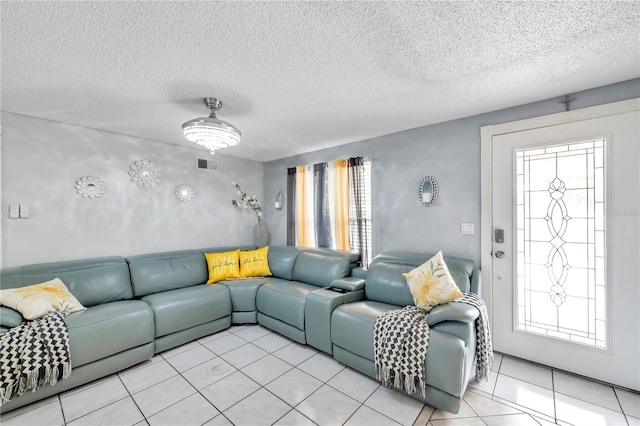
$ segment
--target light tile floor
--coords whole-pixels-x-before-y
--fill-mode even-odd
[[[477,384],[471,383],[464,397],[459,413],[454,415],[423,404],[400,393],[380,386],[377,382],[348,368],[310,346],[300,345],[259,326],[234,326],[227,330],[168,351],[125,371],[5,414],[0,417],[2,425],[249,425],[418,425],[422,426],[467,425],[625,425],[640,425],[640,395],[513,358],[497,354],[490,381]]]

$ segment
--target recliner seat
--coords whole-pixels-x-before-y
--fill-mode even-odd
[[[377,318],[387,311],[415,305],[403,274],[427,261],[431,256],[411,253],[391,252],[376,256],[366,274],[365,294],[363,300],[341,305],[334,310],[331,319],[331,340],[333,344],[333,356],[339,361],[371,377],[376,378],[374,358],[374,325]],[[478,314],[477,309],[468,305],[457,303],[451,303],[433,308],[427,319],[431,329],[425,367],[426,394],[424,398],[418,391],[410,396],[434,406],[454,413],[458,412],[462,396],[471,377],[476,345],[474,322]],[[480,292],[480,271],[473,271],[473,261],[457,258],[444,258],[459,288],[463,291]]]

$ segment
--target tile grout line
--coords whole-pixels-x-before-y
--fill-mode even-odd
[[[361,403],[353,398],[345,394],[334,388],[330,385],[329,386],[327,382],[332,379],[338,374],[342,371],[342,370],[331,377],[326,381],[323,381],[312,375],[298,368],[298,366],[294,366],[294,368],[303,373],[308,375],[313,378],[321,382],[321,385],[300,401],[294,406],[293,405],[293,409],[295,409],[301,404],[308,399],[314,394],[320,390],[324,385],[326,385],[350,399],[354,400],[355,401],[360,405],[358,409],[365,403]],[[357,411],[357,409],[353,412]],[[304,413],[300,413],[303,414],[304,416]],[[306,414],[305,417],[307,417]],[[309,359],[312,357],[308,358]],[[350,415],[349,418],[351,417]],[[345,422],[347,421],[346,419]]]
[[[238,372],[240,373],[259,386],[259,388],[245,396],[245,397],[228,407],[223,411],[225,411],[231,408],[252,395],[256,393],[260,390],[263,389],[281,401],[287,406],[291,409],[281,417],[283,417],[287,414],[293,410],[298,411],[288,403],[280,398],[279,396],[274,394],[266,388],[266,385],[262,385],[262,384],[257,382],[246,374],[246,373],[242,371],[242,368],[245,368],[265,358],[269,355],[273,356],[279,360],[292,367],[288,370],[286,371],[278,377],[275,378],[268,382],[267,385],[272,382],[276,380],[283,375],[297,367],[292,365],[276,356],[260,347],[248,341],[239,335],[238,337],[235,333],[231,332],[235,336],[243,340],[245,340],[246,343],[242,345],[228,351],[224,353],[225,354],[230,352],[234,350],[245,346],[248,344],[252,344],[253,346],[266,352],[266,355],[263,356],[251,362],[245,366],[238,368],[234,365],[230,364],[236,371],[227,376],[225,377],[227,377]],[[227,416],[223,414],[225,413],[224,412],[220,410],[200,392],[201,391],[196,389],[197,392],[215,408],[219,411],[219,413],[225,417],[225,419],[229,420]],[[265,335],[255,339],[253,340],[257,340],[259,339],[267,336],[273,333],[274,332],[269,331],[269,333]],[[205,348],[215,354],[218,358],[219,356],[222,360],[226,362],[221,356],[222,354],[218,355],[214,353],[211,349],[207,348]],[[290,343],[282,347],[285,347],[292,343],[294,343],[292,340]],[[191,384],[187,379],[183,377],[187,382],[191,385]],[[277,351],[283,348],[279,348],[274,351]],[[315,354],[307,358],[308,359],[315,355]],[[179,373],[182,377],[182,373],[178,372],[178,375]],[[225,378],[221,378],[219,381],[224,379]],[[300,414],[304,416],[304,414],[300,413]],[[305,372],[304,372],[302,373],[309,374]],[[210,385],[217,383],[215,382]],[[203,343],[199,342],[197,342],[201,344]],[[194,368],[198,366],[194,366],[193,368]],[[243,330],[245,329],[247,328],[243,328]],[[174,369],[176,368],[172,366]],[[277,422],[279,419],[275,421]],[[302,361],[303,362],[307,360]]]
[[[553,417],[556,423],[557,423],[558,419],[557,406],[556,400],[555,379],[555,370],[551,369],[552,389],[553,395],[553,399],[554,415]]]
[[[626,415],[617,394],[615,386],[594,380],[586,378],[582,376],[566,372],[562,370],[552,369],[552,381],[554,389],[554,409],[555,407],[555,395],[560,394],[597,407],[614,412],[617,412],[621,414],[626,416]],[[591,383],[598,384],[610,388],[613,392],[619,407],[620,407],[620,411],[614,410],[597,402],[588,401],[580,397],[559,391],[555,391],[555,372],[559,372],[564,374],[568,374],[576,378],[587,381]],[[555,417],[557,420],[557,412]]]
[[[91,411],[71,420],[72,421],[67,422],[61,395],[62,392],[54,395],[58,397],[60,403],[60,407],[63,418],[65,425],[75,422],[77,420],[87,416],[109,406],[110,406],[127,398],[127,396],[123,397],[105,405],[97,408]],[[120,379],[117,372],[104,378],[98,379],[93,382],[100,381],[102,383],[95,384],[84,389],[80,391],[75,392],[69,395],[68,397],[87,391],[101,385],[109,382],[113,380],[118,379],[125,389],[126,393],[130,395],[128,390],[124,384]]]
[[[127,396],[122,397],[124,398],[119,399],[108,404],[104,406],[98,408],[94,410],[76,418],[72,420],[68,423],[67,424],[65,420],[65,425],[67,425],[85,417],[86,417],[98,411],[111,406],[115,404],[128,398]],[[144,414],[142,414],[142,415],[144,419]],[[127,392],[128,394],[128,389]]]
[[[613,389],[614,394],[619,405],[621,410],[621,413],[624,415],[627,422],[628,423],[629,423],[628,419],[627,418],[626,419],[627,415],[624,410],[624,407],[623,407],[615,387]]]
[[[127,387],[122,380],[119,373],[116,373],[118,379],[127,392],[129,396],[138,410],[142,416],[145,422],[148,424],[147,418],[146,418],[145,414],[144,414],[128,388]]]
[[[637,391],[618,386],[614,384],[568,371],[556,368],[529,360],[506,354],[501,354],[503,355],[501,363],[506,358],[511,358],[533,366],[549,369],[552,373],[555,372],[561,373],[593,384],[605,386],[613,389],[617,397],[616,389],[618,389],[635,394],[639,393]],[[580,397],[556,391],[554,386],[553,391],[581,401],[590,404],[596,405],[602,408],[608,409],[612,411],[617,411],[594,402],[588,401]],[[505,373],[499,373],[512,378],[540,387],[544,388],[544,387],[521,378],[515,377]],[[624,414],[624,411],[619,411]],[[620,406],[622,410],[621,403]]]
[[[184,377],[181,372],[177,370],[175,366],[174,366],[163,356],[162,352],[156,355],[160,355],[164,362],[166,362],[177,374],[145,388],[135,393],[138,394],[160,384],[165,382],[178,376],[179,376],[189,384],[196,392],[193,393],[171,404],[164,407],[157,412],[150,415],[149,417],[151,417],[162,412],[184,400],[196,394],[197,393],[201,395],[205,400],[213,406],[204,395],[200,394],[199,390]],[[135,400],[135,399],[118,374],[118,377],[129,394],[134,403],[138,409],[141,413],[145,421],[149,424],[148,417],[144,414]],[[174,356],[176,356],[187,352],[193,349],[189,349],[179,353]],[[204,363],[204,362],[193,367],[194,368]],[[197,340],[195,342],[199,343]],[[189,371],[189,369],[184,371]],[[218,357],[215,353],[216,357]],[[205,362],[211,361],[209,360]],[[218,412],[216,407],[214,406]],[[206,420],[208,421],[212,419]]]
[[[505,399],[498,396],[492,395],[491,400],[502,404],[512,408],[517,409],[524,413],[532,415],[531,412],[535,412],[538,417],[543,418],[555,419],[552,421],[556,422],[555,418],[549,415],[528,407],[522,405]],[[499,400],[493,399],[498,398]]]
[[[228,410],[252,395],[263,389],[268,392],[272,395],[280,400],[287,406],[291,408],[285,415],[295,408],[290,405],[285,401],[280,398],[276,395],[269,391],[266,386],[259,383],[242,371],[242,368],[245,368],[263,359],[272,354],[272,353],[265,350],[253,344],[242,337],[235,334],[235,333],[231,332],[235,336],[245,341],[246,343],[239,346],[224,353],[219,355],[213,352],[212,350],[205,346],[205,348],[214,354],[218,358],[220,358],[236,370],[235,372],[230,374],[211,384],[210,386],[236,373],[239,373],[243,375],[248,379],[257,384],[260,387],[247,395],[225,409],[224,411]],[[247,345],[250,344],[255,347],[267,353],[265,355],[259,358],[240,368],[237,367],[229,363],[220,356]],[[182,376],[182,373],[178,372],[178,374],[190,384],[196,391],[199,394],[210,404],[226,419],[233,424],[229,419],[224,413],[223,410],[218,409],[218,407],[202,394],[201,391],[196,388],[189,381],[186,377]],[[287,362],[276,357],[278,359],[290,366],[292,365]],[[254,340],[264,337],[272,333],[271,330],[269,333]],[[296,366],[292,366],[293,367],[282,374],[285,374]],[[277,379],[277,377],[268,382],[267,384]],[[198,343],[203,344],[201,342],[197,341]],[[214,416],[215,419],[218,416]],[[195,366],[191,368],[198,367]],[[176,368],[172,366],[174,369]],[[211,419],[207,420],[210,421]]]
[[[220,410],[200,392],[200,390],[195,387],[187,378],[183,376],[182,372],[178,371],[172,364],[165,359],[165,362],[172,368],[176,371],[178,376],[179,376],[189,384],[196,392],[164,408],[157,413],[154,414],[154,415],[159,413],[176,404],[196,394],[197,393],[198,394],[214,408],[219,414],[214,416],[213,418],[209,419],[204,423],[206,423],[214,419],[219,415],[223,415],[224,418],[228,420],[229,422],[229,419],[225,416],[223,414],[221,410]],[[216,354],[208,348],[200,343],[197,339],[196,342],[212,353],[215,357],[202,363],[195,366],[187,370],[185,370],[185,372],[197,367],[216,358],[220,358],[220,356]],[[145,415],[145,420],[146,420],[148,424],[150,424],[148,421],[146,416]],[[231,366],[234,368],[236,367]],[[219,379],[222,380],[223,378]],[[167,378],[165,381],[168,380]]]
[[[60,413],[61,411],[64,426],[68,425],[67,424],[66,418],[62,404],[60,394],[59,392],[57,395],[56,393],[58,403],[60,408]]]

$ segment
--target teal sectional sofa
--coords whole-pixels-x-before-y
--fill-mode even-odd
[[[431,256],[402,253],[390,253],[377,256],[368,271],[357,267],[358,255],[329,249],[270,246],[267,255],[272,276],[223,281],[207,285],[208,271],[205,253],[256,249],[255,245],[235,247],[216,247],[132,256],[127,258],[111,257],[50,263],[3,269],[0,273],[0,288],[15,288],[43,282],[58,277],[87,309],[67,316],[73,372],[70,378],[13,399],[1,408],[5,412],[133,366],[158,353],[228,328],[232,324],[259,324],[300,343],[312,345],[355,369],[373,377],[373,324],[376,316],[387,310],[414,303],[401,274],[426,261]],[[433,309],[429,322],[433,329],[427,357],[427,397],[413,396],[439,408],[454,412],[458,411],[461,397],[470,377],[475,345],[473,322],[477,315],[467,305],[452,304]],[[447,263],[461,290],[480,291],[480,275],[470,260],[449,258]],[[0,333],[24,321],[19,312],[0,306]]]

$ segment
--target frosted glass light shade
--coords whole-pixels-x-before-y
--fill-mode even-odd
[[[223,148],[237,145],[240,140],[241,132],[231,124],[216,118],[207,117],[203,117],[186,122],[182,125],[183,133],[186,139],[197,144],[205,147],[211,151],[216,151]]]
[[[183,133],[186,139],[199,145],[206,147],[213,154],[220,149],[237,145],[240,140],[241,132],[233,125],[216,117],[215,112],[222,107],[222,101],[212,97],[208,97],[203,99],[205,106],[211,110],[210,117],[202,117],[191,120],[182,125]]]

